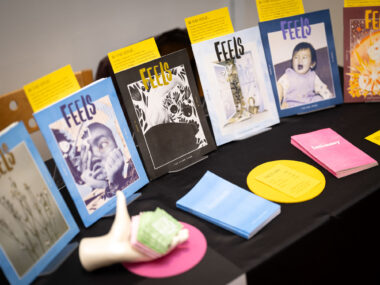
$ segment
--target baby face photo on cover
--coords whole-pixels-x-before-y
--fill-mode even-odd
[[[335,97],[333,81],[329,56],[329,53],[324,22],[315,24],[310,24],[310,34],[305,37],[292,39],[288,36],[285,40],[282,30],[274,32],[268,33],[268,38],[274,71],[276,79],[276,85],[279,103],[281,109],[285,109],[292,108],[314,103],[320,101],[331,99]]]

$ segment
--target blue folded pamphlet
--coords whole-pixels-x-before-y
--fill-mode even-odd
[[[207,171],[198,183],[184,196],[176,202],[176,206],[181,209],[195,215],[247,239],[251,238],[254,235],[275,217],[279,214],[281,210],[279,205],[256,195],[238,186],[227,181],[211,172]]]

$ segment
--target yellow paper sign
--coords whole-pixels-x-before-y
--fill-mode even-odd
[[[120,49],[112,52],[108,53],[108,57],[112,67],[115,74],[126,69],[128,69],[138,65],[161,57],[156,43],[154,37],[148,39],[126,47]]]
[[[34,112],[36,112],[49,105],[79,90],[80,86],[70,65],[67,65],[43,77],[24,86],[24,90],[31,106]]]
[[[297,198],[303,195],[309,191],[318,184],[320,183],[320,181],[291,168],[281,164],[276,165],[260,175],[257,176],[256,179],[276,189],[293,198]]]
[[[234,31],[229,12],[227,7],[215,10],[202,14],[186,18],[185,21],[191,43],[193,44],[199,42],[207,40],[221,36],[233,33]]]
[[[320,171],[311,165],[299,161],[283,160],[278,160],[265,163],[254,168],[247,177],[247,185],[252,192],[266,199],[277,202],[286,203],[293,203],[307,201],[319,195],[323,190],[325,186],[325,177]]]
[[[380,130],[370,135],[365,138],[366,139],[378,145],[380,145]]]
[[[380,4],[379,0],[344,0],[344,7],[358,7],[375,6],[380,6]]]
[[[302,0],[256,0],[256,5],[260,22],[272,20],[292,16],[302,14],[304,13],[304,9]]]

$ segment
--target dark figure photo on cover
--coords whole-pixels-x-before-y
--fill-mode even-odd
[[[161,167],[169,163],[206,145],[207,141],[197,113],[193,97],[188,81],[184,65],[180,65],[170,69],[172,76],[172,80],[166,85],[154,89],[149,83],[147,90],[141,80],[127,85],[134,107],[135,112],[149,150],[149,153],[155,169]]]
[[[278,98],[281,109],[292,108],[320,101],[335,98],[332,75],[324,27],[322,23],[312,25],[312,34],[305,39],[284,40],[281,35],[281,31],[267,34],[270,43],[272,56],[276,79]],[[275,47],[281,46],[281,50]]]
[[[121,135],[117,136],[117,130],[113,132],[108,121],[108,127],[104,120],[105,116],[104,112],[100,118],[94,119],[89,122],[82,123],[77,129],[66,129],[50,127],[58,143],[60,149],[75,181],[80,191],[81,196],[89,212],[94,211],[115,195],[117,190],[122,190],[130,184],[138,179],[138,177],[135,167],[125,143]],[[52,124],[59,126],[60,120]],[[118,129],[114,125],[113,129]]]

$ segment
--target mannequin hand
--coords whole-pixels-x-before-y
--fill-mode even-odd
[[[117,205],[115,219],[109,233],[103,236],[91,238],[85,238],[81,240],[79,247],[79,257],[82,265],[86,270],[91,271],[98,268],[116,263],[127,262],[134,262],[149,261],[155,259],[140,252],[133,248],[130,242],[130,235],[132,223],[126,207],[126,200],[123,193],[120,191],[116,191],[117,201]],[[188,229],[183,229],[174,237],[168,253],[178,245],[184,242],[188,239]]]

